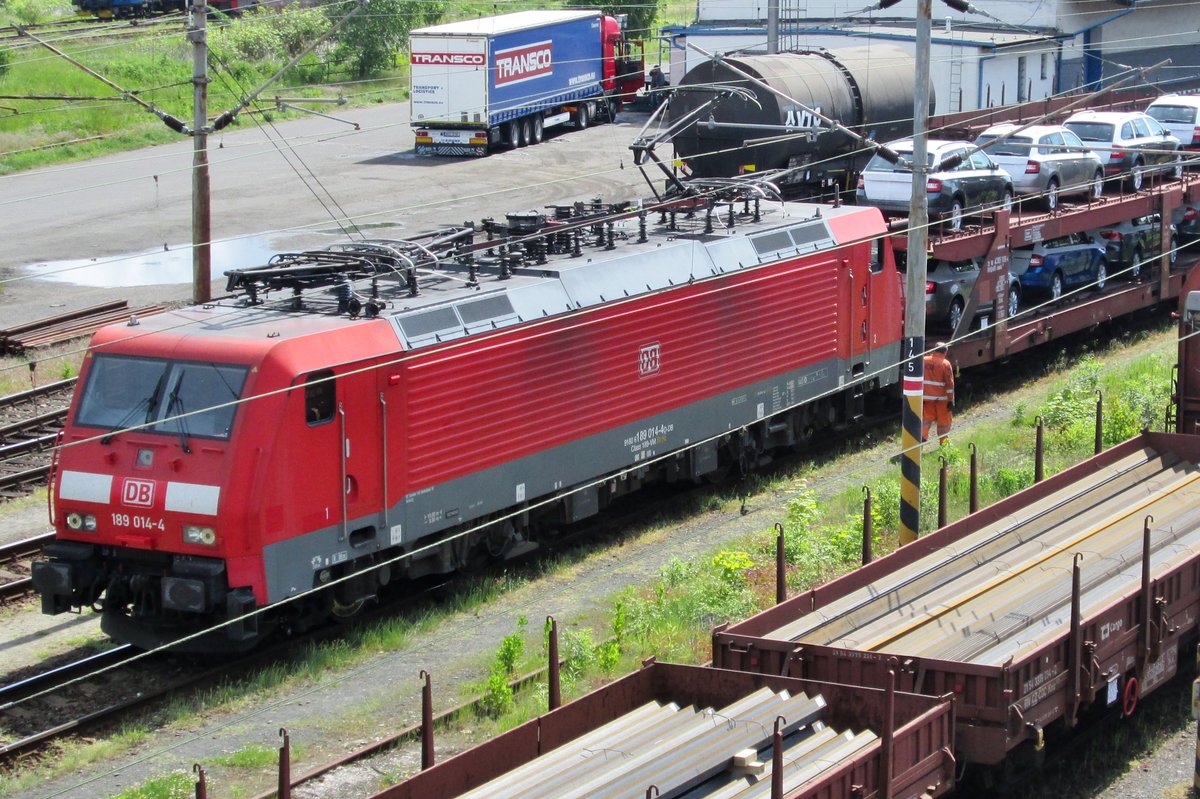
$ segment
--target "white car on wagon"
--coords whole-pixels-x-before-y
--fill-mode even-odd
[[[1103,194],[1104,162],[1098,154],[1088,149],[1075,133],[1061,125],[1033,125],[1022,127],[1016,124],[1006,123],[990,127],[977,137],[975,144],[984,147],[992,159],[1011,175],[1016,194],[1040,198],[1048,211],[1057,210],[1060,195],[1087,194],[1097,199]],[[994,143],[1008,133],[1008,138]]]
[[[1178,139],[1186,150],[1200,150],[1200,95],[1180,95],[1172,94],[1155,99],[1146,110],[1146,114],[1154,118],[1169,132]]]

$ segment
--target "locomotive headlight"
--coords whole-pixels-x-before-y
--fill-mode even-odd
[[[76,531],[96,532],[97,528],[97,524],[96,517],[91,514],[81,514],[77,512],[71,512],[66,517],[66,523],[69,529]]]
[[[208,546],[213,546],[216,542],[216,536],[214,528],[191,525],[184,525],[183,530],[183,539],[185,543]]]

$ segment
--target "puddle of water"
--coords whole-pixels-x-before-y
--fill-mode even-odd
[[[190,284],[192,280],[193,256],[190,245],[181,245],[177,248],[147,252],[128,256],[44,262],[25,267],[27,272],[38,278],[50,281],[91,287],[110,288],[156,285]],[[219,242],[212,245],[211,272],[214,279],[220,279],[226,269],[245,268],[265,264],[273,254],[287,249],[272,246],[268,237],[262,236]]]

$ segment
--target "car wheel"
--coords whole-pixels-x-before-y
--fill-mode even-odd
[[[1135,192],[1142,190],[1144,183],[1144,166],[1142,162],[1138,161],[1133,166],[1128,179],[1129,188]]]
[[[1097,269],[1096,287],[1100,290],[1104,290],[1107,279],[1106,264],[1102,260]]]
[[[1005,189],[1002,202],[1002,208],[1006,211],[1012,211],[1014,203],[1014,196],[1011,187]]]
[[[1183,174],[1183,163],[1181,153],[1177,150],[1176,153],[1171,172],[1173,179],[1178,180],[1182,178]]]
[[[617,103],[615,99],[610,98],[605,101],[605,113],[606,121],[610,123],[616,123]]]
[[[1019,314],[1019,307],[1020,297],[1019,290],[1014,286],[1010,286],[1008,294],[1008,302],[1007,315],[1010,320]]]
[[[964,302],[960,297],[956,297],[952,302],[948,316],[948,324],[952,333],[957,331],[962,319],[964,310]]]
[[[1143,259],[1142,252],[1138,250],[1133,253],[1131,258],[1129,272],[1130,279],[1138,279],[1141,275]]]
[[[1058,208],[1058,200],[1059,184],[1057,178],[1051,178],[1046,188],[1044,196],[1044,203],[1047,211],[1053,212]]]
[[[544,121],[540,114],[534,117],[532,123],[532,136],[531,143],[536,144],[540,144],[544,139]]]
[[[962,197],[954,197],[947,219],[949,229],[955,231],[960,231],[963,226],[963,218],[965,205]]]
[[[505,137],[507,142],[510,147],[515,148],[519,146],[520,134],[520,124],[518,120],[512,120],[505,125]]]
[[[1095,174],[1091,183],[1090,192],[1092,199],[1098,199],[1102,198],[1104,186],[1103,171],[1097,171]]]
[[[1056,271],[1051,279],[1050,292],[1051,298],[1056,300],[1062,297],[1064,289],[1063,277],[1061,271]]]
[[[587,102],[579,104],[576,114],[576,123],[577,129],[582,130],[587,128],[589,123],[589,112]]]
[[[1171,267],[1175,267],[1178,256],[1179,244],[1177,236],[1172,236],[1170,242],[1170,248],[1168,256],[1168,262]]]
[[[532,121],[527,117],[520,121],[519,142],[519,147],[524,147],[531,143],[532,139]]]

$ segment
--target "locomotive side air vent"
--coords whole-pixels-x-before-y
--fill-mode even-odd
[[[396,317],[392,319],[411,348],[461,337],[465,335],[462,323],[452,307],[441,307]]]
[[[818,219],[813,219],[801,224],[782,229],[778,229],[750,237],[751,242],[761,259],[766,260],[768,257],[786,250],[797,250],[803,252],[813,251],[826,246],[833,246],[835,243],[824,222]]]
[[[454,306],[469,334],[495,329],[518,323],[520,320],[507,294],[502,292],[494,295],[458,303]]]

